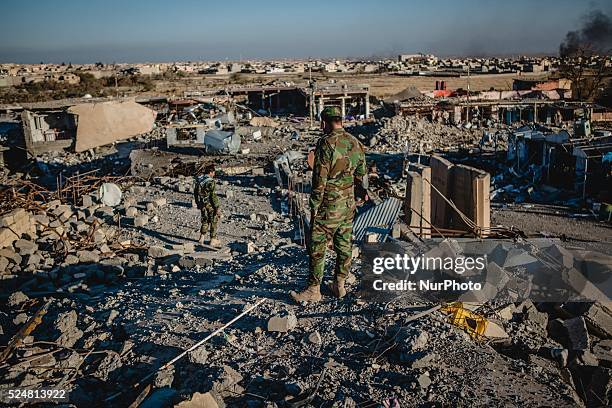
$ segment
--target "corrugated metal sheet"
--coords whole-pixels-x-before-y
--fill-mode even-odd
[[[402,201],[396,198],[391,197],[379,204],[367,210],[356,217],[353,223],[353,233],[357,242],[362,242],[367,232],[373,232],[378,233],[378,241],[383,243],[391,230],[399,214],[402,205]]]

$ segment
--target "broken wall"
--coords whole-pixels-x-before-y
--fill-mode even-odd
[[[471,167],[463,165],[455,165],[440,156],[432,156],[430,160],[430,166],[412,165],[408,172],[406,194],[404,205],[405,222],[411,227],[413,232],[423,237],[428,237],[432,230],[431,225],[441,229],[453,229],[472,232],[472,228],[467,225],[456,211],[447,202],[442,195],[452,202],[463,214],[473,221],[478,229],[486,232],[490,227],[490,176],[487,172]]]
[[[410,227],[412,231],[422,237],[430,237],[431,223],[431,168],[423,165],[413,165],[408,173],[407,178],[406,197],[404,203],[404,207],[405,221]]]
[[[153,129],[156,116],[156,112],[133,101],[110,101],[99,103],[88,103],[76,105],[69,108],[69,112],[76,114],[78,118],[78,123],[76,137],[75,152],[81,152],[96,147],[105,145],[119,140],[123,140],[137,135],[149,132]]]
[[[68,148],[72,145],[76,132],[76,120],[75,116],[64,111],[48,111],[36,112],[24,110],[21,115],[24,143],[27,151],[34,156],[51,151],[56,151]]]
[[[479,229],[486,229],[490,228],[490,176],[486,171],[463,165],[454,165],[451,169],[452,188],[450,189],[451,199],[456,206],[460,211],[474,222]],[[464,230],[471,230],[461,218],[456,211],[452,211],[449,225],[453,228]]]

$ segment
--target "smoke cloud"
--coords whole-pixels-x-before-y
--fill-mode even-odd
[[[584,22],[581,28],[577,30],[568,32],[564,41],[559,48],[559,53],[561,57],[567,57],[575,55],[580,52],[587,54],[609,54],[612,48],[612,21],[609,16],[600,10],[593,10],[583,17]]]

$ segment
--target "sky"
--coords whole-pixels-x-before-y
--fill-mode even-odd
[[[122,0],[31,0],[3,2],[0,17],[0,63],[46,63],[141,62],[297,58],[349,58],[396,55],[402,53],[431,53],[441,56],[457,56],[508,55],[544,53],[555,54],[566,33],[580,26],[581,16],[593,8],[610,9],[610,0],[592,2],[577,0],[406,0],[265,1],[149,0],[144,1]]]

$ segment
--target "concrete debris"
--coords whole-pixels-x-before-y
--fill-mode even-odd
[[[213,90],[187,90],[177,101],[155,96],[139,102],[89,102],[54,110],[27,108],[19,110],[25,149],[33,158],[25,167],[0,171],[0,295],[5,301],[0,317],[0,335],[7,344],[35,319],[36,328],[22,337],[18,347],[3,350],[4,386],[18,388],[53,388],[64,378],[73,406],[120,405],[199,407],[319,406],[335,400],[342,406],[371,403],[388,406],[469,406],[487,404],[493,406],[573,406],[609,404],[611,359],[612,319],[609,302],[529,301],[529,291],[541,283],[532,278],[546,263],[575,289],[583,287],[587,295],[605,292],[605,285],[581,286],[587,277],[606,276],[609,257],[590,241],[607,241],[609,198],[599,184],[609,181],[600,171],[604,163],[589,146],[598,140],[576,138],[569,122],[551,132],[509,124],[520,106],[529,121],[535,104],[541,115],[573,116],[574,102],[537,99],[478,100],[472,88],[468,107],[464,93],[453,97],[442,85],[436,90],[445,103],[410,88],[382,102],[368,85],[355,85],[345,76],[335,84],[322,79],[313,60],[315,114],[330,103],[341,105],[347,130],[367,146],[367,182],[359,187],[352,246],[353,265],[345,283],[350,294],[339,301],[322,285],[323,302],[297,306],[289,303],[287,294],[308,277],[309,206],[314,148],[322,133],[308,121],[311,88],[295,85],[291,74],[267,84]],[[361,256],[377,245],[401,246],[412,256],[467,257],[462,243],[475,241],[488,249],[485,270],[468,270],[461,278],[486,277],[483,291],[460,293],[461,306],[442,297],[411,293],[385,303],[364,301],[360,289],[364,277]],[[194,178],[213,162],[216,167],[215,186],[222,208],[215,240],[198,242],[202,218],[194,199]],[[197,65],[203,76],[211,69],[235,73],[260,66],[254,61],[251,66],[235,63]],[[232,318],[252,309],[244,305],[265,300],[269,303],[238,322]],[[50,299],[44,318],[32,312],[42,298]],[[475,77],[476,88],[489,76]],[[477,59],[461,62],[474,69]],[[107,400],[116,389],[122,398]],[[148,374],[138,391],[133,385]],[[584,113],[599,109],[583,106]]]
[[[318,345],[322,344],[322,339],[320,334],[318,331],[314,331],[316,332],[311,333],[308,338],[309,342]]]
[[[222,401],[219,396],[215,395],[215,393],[211,391],[212,392],[202,393],[197,392],[193,394],[189,400],[183,401],[173,407],[177,408],[223,408],[226,406]]]
[[[21,305],[29,300],[29,297],[22,292],[18,291],[19,292],[15,292],[10,295],[7,302],[7,306],[12,307],[20,306]]]
[[[137,216],[133,219],[133,223],[135,227],[142,227],[146,226],[149,222],[149,218],[148,215],[139,215],[141,216]]]
[[[590,347],[590,337],[588,333],[584,317],[576,317],[564,321],[563,324],[567,332],[570,344],[572,350],[588,350]]]
[[[267,330],[273,332],[280,332],[285,333],[290,331],[297,327],[298,322],[296,316],[292,314],[288,314],[284,316],[274,316],[268,320]]]
[[[74,105],[68,111],[78,117],[78,124],[76,135],[75,152],[82,152],[95,147],[105,145],[113,142],[149,132],[153,129],[156,112],[133,101],[111,101],[99,103]]]
[[[234,154],[240,152],[241,138],[235,133],[217,130],[211,130],[206,133],[204,139],[205,150],[209,153],[219,153]]]
[[[172,387],[172,385],[174,378],[175,371],[173,366],[168,367],[168,368],[158,371],[155,376],[154,380],[154,384],[156,388]]]

